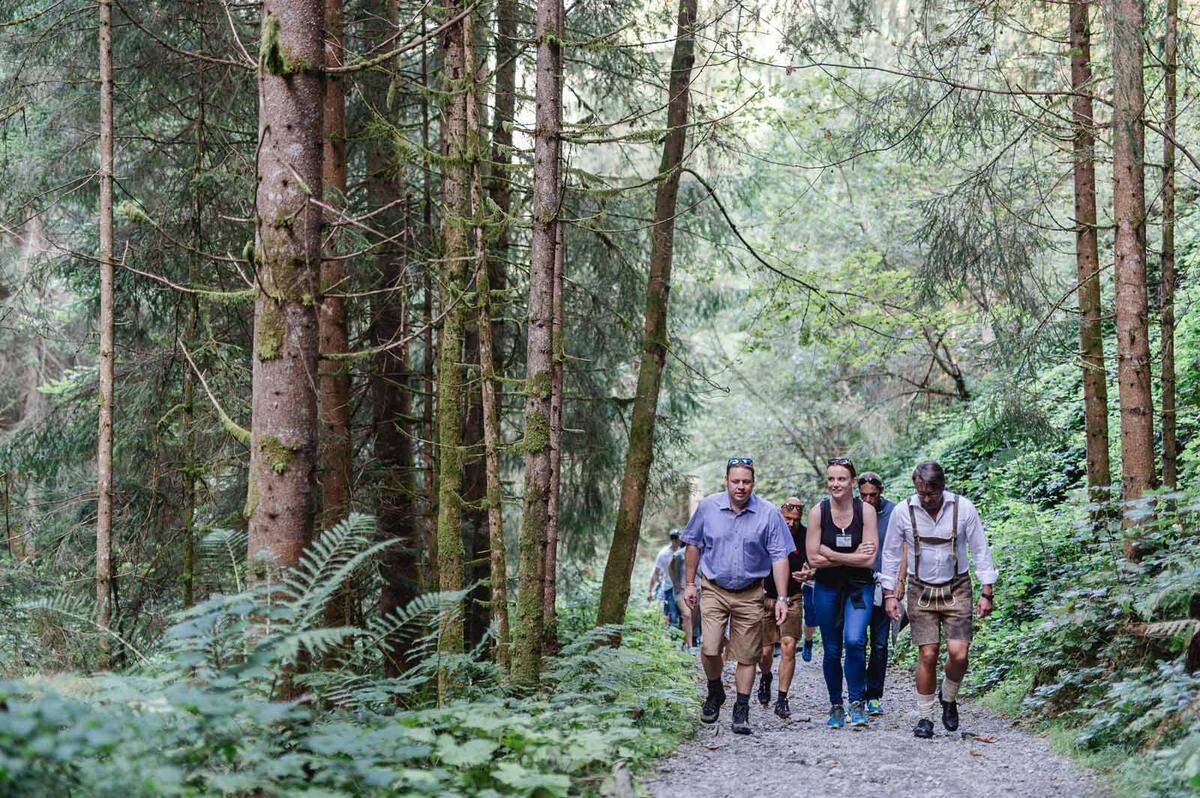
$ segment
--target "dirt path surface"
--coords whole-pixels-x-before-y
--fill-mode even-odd
[[[1095,778],[1049,748],[1045,740],[1014,727],[970,702],[959,702],[961,721],[959,732],[946,733],[938,719],[933,740],[918,740],[911,735],[915,719],[912,676],[901,669],[890,670],[884,700],[885,716],[874,718],[868,728],[827,729],[825,723],[829,707],[817,648],[811,663],[799,662],[790,695],[793,718],[785,723],[751,697],[752,736],[733,735],[729,727],[734,696],[732,674],[727,667],[725,682],[728,699],[715,726],[703,726],[696,740],[685,742],[645,785],[652,796],[702,798],[800,795],[865,798],[884,795],[900,798],[968,798],[972,796],[1100,798],[1108,794]],[[698,713],[703,684],[690,711]]]

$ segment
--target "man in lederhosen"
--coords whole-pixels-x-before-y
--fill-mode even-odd
[[[920,649],[916,683],[919,719],[913,734],[919,738],[932,738],[937,705],[941,703],[943,727],[955,732],[959,724],[956,697],[967,668],[973,618],[972,587],[968,567],[968,547],[974,559],[976,574],[983,587],[976,608],[981,618],[992,612],[997,574],[979,515],[972,501],[945,489],[945,474],[938,462],[924,461],[913,472],[915,494],[894,508],[883,550],[880,582],[884,591],[886,613],[895,620],[901,616],[895,592],[902,544],[908,543],[907,611],[914,644]],[[940,690],[936,686],[936,673],[942,632],[947,640],[947,658]]]

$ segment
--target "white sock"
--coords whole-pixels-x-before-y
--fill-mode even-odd
[[[941,688],[942,694],[942,700],[949,702],[956,701],[957,694],[961,683],[952,680],[944,676],[942,682]]]
[[[928,695],[917,693],[917,706],[919,719],[927,719],[931,721],[934,719],[938,704],[936,694],[928,694]]]

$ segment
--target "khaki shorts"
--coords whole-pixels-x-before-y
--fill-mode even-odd
[[[729,643],[725,646],[729,656],[741,664],[750,665],[759,662],[762,636],[762,606],[763,590],[760,581],[741,591],[729,591],[703,579],[700,603],[703,641],[701,653],[706,656],[720,656],[726,628],[729,624]]]
[[[948,592],[948,597],[927,599],[922,596],[926,586],[910,576],[907,588],[907,612],[910,624],[913,644],[919,646],[940,643],[940,633],[944,632],[947,640],[971,641],[973,626],[972,585],[968,574],[961,574],[941,589]]]
[[[802,595],[792,596],[785,621],[781,626],[775,624],[775,599],[768,597],[763,597],[762,610],[762,647],[772,646],[783,638],[789,638],[796,639],[800,637],[803,624],[803,604]]]

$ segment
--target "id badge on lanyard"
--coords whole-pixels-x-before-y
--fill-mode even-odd
[[[852,547],[852,535],[847,533],[837,534],[835,540],[835,546],[838,548],[848,548]]]

